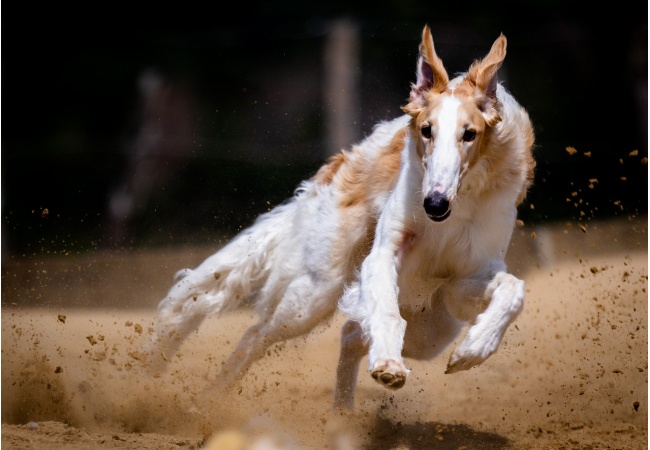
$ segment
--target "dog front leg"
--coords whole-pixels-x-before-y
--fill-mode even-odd
[[[460,319],[469,320],[472,324],[463,340],[451,356],[445,373],[452,373],[470,368],[480,364],[496,351],[508,327],[517,317],[523,309],[525,293],[525,285],[523,281],[504,271],[500,270],[491,278],[482,283],[480,279],[464,280],[452,283],[445,287],[446,293],[445,303],[451,312],[462,313]],[[473,306],[477,307],[486,301],[489,302],[486,308],[473,319],[467,317]],[[479,290],[483,291],[483,295],[477,296]],[[458,306],[465,301],[465,307]],[[483,302],[479,301],[482,296]]]
[[[360,280],[360,300],[366,313],[361,322],[364,331],[369,337],[368,365],[372,376],[377,382],[390,389],[397,389],[404,386],[409,370],[405,366],[402,356],[402,351],[406,325],[406,321],[400,316],[398,300],[397,270],[400,252],[395,250],[390,244],[386,248],[378,248],[372,251],[362,265]]]
[[[421,186],[422,176],[421,165],[416,156],[417,152],[407,143],[402,155],[402,163],[396,186],[386,201],[378,220],[371,250],[361,265],[358,294],[345,295],[340,304],[342,311],[361,324],[362,329],[369,342],[368,357],[369,370],[376,381],[389,389],[398,389],[404,385],[409,372],[404,363],[402,356],[406,322],[400,315],[398,296],[398,273],[401,263],[417,238],[414,232],[414,221],[422,205],[415,194]]]

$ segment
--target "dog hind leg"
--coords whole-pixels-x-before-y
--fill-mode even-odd
[[[334,397],[334,408],[351,409],[354,407],[354,399],[359,367],[361,360],[368,352],[368,346],[360,324],[352,320],[348,320],[343,326],[341,332],[341,346],[339,359],[337,369],[336,383]]]
[[[206,316],[220,312],[235,309],[242,301],[255,295],[264,285],[281,252],[279,249],[291,230],[285,225],[291,222],[298,207],[295,201],[279,206],[258,218],[253,225],[243,231],[222,248],[203,262],[196,269],[184,269],[176,273],[176,280],[166,296],[159,302],[157,323],[153,338],[144,351],[150,355],[151,369],[155,371],[163,369],[167,361],[179,347],[184,339],[200,325]]]
[[[241,246],[236,241],[217,252],[195,269],[183,269],[177,273],[175,283],[159,304],[153,338],[144,349],[150,355],[151,369],[155,371],[162,370],[187,337],[200,326],[204,319],[209,315],[235,308],[245,299],[254,294],[265,280],[267,275],[261,270],[262,263],[247,260],[243,263],[237,260],[241,251]]]
[[[216,383],[226,388],[230,388],[244,376],[252,364],[266,354],[269,347],[276,343],[304,335],[333,314],[336,308],[336,302],[341,290],[339,283],[324,282],[314,279],[309,275],[303,275],[289,284],[277,305],[270,305],[263,301],[257,306],[262,316],[262,320],[248,329],[243,336],[233,352],[223,365],[217,378]]]

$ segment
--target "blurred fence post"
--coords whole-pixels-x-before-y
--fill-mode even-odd
[[[335,154],[344,148],[348,148],[359,139],[359,123],[358,76],[360,69],[360,49],[359,28],[358,24],[350,19],[340,19],[330,23],[325,43],[324,58],[324,70],[325,74],[324,99],[326,128],[326,147],[327,156]]]

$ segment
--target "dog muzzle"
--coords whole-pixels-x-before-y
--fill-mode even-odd
[[[439,193],[434,193],[430,196],[425,198],[423,204],[424,209],[428,217],[435,222],[441,222],[448,218],[451,214],[450,203],[446,197]]]

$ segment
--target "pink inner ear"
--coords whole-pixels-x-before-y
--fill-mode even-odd
[[[422,85],[422,89],[426,89],[426,90],[430,89],[433,85],[433,80],[434,76],[432,68],[424,59],[425,58],[420,58],[421,62],[420,63],[420,67],[418,79],[418,85]]]
[[[433,42],[429,28],[425,26],[422,37],[422,41],[419,48],[420,53],[416,69],[416,83],[411,85],[410,99],[411,105],[410,113],[415,113],[416,108],[421,108],[425,103],[425,93],[432,90],[438,92],[442,92],[446,89],[449,79],[441,59],[436,55]]]
[[[489,96],[495,97],[497,82],[497,71],[501,66],[505,57],[507,41],[505,36],[501,35],[494,43],[489,53],[482,60],[474,62],[470,67],[468,74],[469,78],[475,85]]]
[[[416,83],[412,85],[410,96],[410,100],[420,103],[422,93],[431,89],[433,85],[433,71],[431,67],[421,55],[418,62],[417,78]]]
[[[496,95],[497,86],[498,82],[498,78],[497,73],[495,73],[490,80],[487,87],[486,92],[487,96],[495,97]]]

